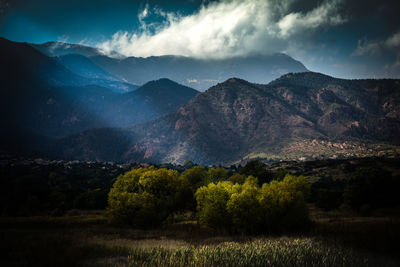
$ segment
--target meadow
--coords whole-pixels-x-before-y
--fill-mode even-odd
[[[183,215],[173,223],[149,230],[141,230],[125,226],[113,226],[107,223],[103,211],[91,212],[72,211],[61,217],[40,216],[13,218],[4,218],[0,219],[1,255],[1,266],[183,266],[399,266],[400,262],[397,243],[400,237],[400,220],[397,215],[389,216],[359,217],[353,214],[326,212],[311,207],[311,217],[314,225],[306,232],[268,235],[230,235],[200,226],[187,215]]]

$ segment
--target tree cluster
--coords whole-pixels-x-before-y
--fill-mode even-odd
[[[105,209],[107,205],[107,195],[116,177],[127,170],[114,165],[99,163],[89,163],[66,164],[66,161],[61,163],[43,165],[32,163],[28,165],[9,165],[0,167],[0,214],[8,216],[20,216],[45,214],[54,215],[62,215],[67,211],[72,209],[89,210],[96,210]]]
[[[228,171],[223,168],[212,168],[207,171],[203,166],[195,166],[179,174],[176,170],[160,169],[154,167],[134,169],[118,177],[110,191],[109,198],[108,214],[111,222],[126,224],[141,228],[159,225],[175,213],[181,211],[196,211],[200,224],[206,226],[217,229],[222,229],[233,232],[244,232],[253,233],[268,232],[280,230],[289,230],[305,224],[308,220],[306,201],[309,195],[309,186],[307,180],[303,177],[297,177],[287,174],[282,181],[275,180],[260,186],[257,178],[240,174],[235,174],[228,178]]]
[[[198,189],[196,195],[199,222],[204,225],[217,229],[224,229],[233,232],[262,233],[289,230],[306,225],[308,221],[308,215],[306,201],[310,193],[309,185],[305,177],[297,177],[289,174],[281,181],[274,180],[269,183],[265,183],[260,187],[258,184],[258,179],[251,176],[248,177],[243,184],[235,184],[230,181],[226,181],[217,183],[211,183]]]

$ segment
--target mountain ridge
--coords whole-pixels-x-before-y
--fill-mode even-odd
[[[370,84],[371,80],[351,81],[332,78],[319,88],[309,85],[291,86],[274,83],[264,85],[249,83],[240,79],[232,78],[210,88],[205,93],[200,93],[172,114],[150,122],[122,129],[129,138],[129,144],[120,155],[119,160],[140,162],[145,161],[182,163],[186,158],[201,164],[229,164],[250,157],[283,158],[288,159],[297,159],[304,156],[312,158],[336,156],[343,157],[377,155],[383,151],[393,154],[398,153],[400,123],[396,116],[386,116],[392,113],[398,114],[398,107],[386,103],[399,100],[400,80],[378,80]],[[358,92],[371,93],[371,99],[366,99],[363,103],[352,97]],[[80,156],[79,149],[90,151],[90,147],[81,147],[76,150],[72,149],[67,153],[69,157]],[[312,73],[299,73],[294,78],[301,78],[306,76],[325,77]],[[68,143],[71,148],[76,144],[73,137],[69,137]],[[107,159],[106,153],[99,157],[93,154],[94,158],[101,160]],[[380,86],[378,92],[371,91],[377,84]],[[382,99],[375,103],[376,95]],[[80,138],[85,139],[85,134],[81,134]],[[95,137],[94,131],[89,133]],[[287,153],[287,158],[281,153]],[[58,143],[62,146],[62,140]]]
[[[50,57],[58,56],[62,56],[70,54],[78,54],[86,57],[101,69],[122,81],[137,85],[142,85],[146,82],[164,77],[175,81],[181,84],[203,91],[208,88],[231,77],[236,76],[252,82],[265,84],[287,72],[291,72],[308,71],[306,67],[299,61],[292,58],[286,54],[278,53],[268,55],[258,54],[254,54],[243,56],[234,56],[229,58],[219,59],[206,59],[183,56],[169,55],[142,57],[126,57],[119,55],[115,52],[108,55],[95,48],[88,47],[80,45],[66,44],[54,42],[38,45],[31,45]]]
[[[9,128],[9,134],[3,134],[2,145],[7,144],[7,139],[11,143],[26,143],[23,139],[24,135],[29,136],[36,140],[58,138],[92,128],[109,127],[118,127],[130,125],[156,118],[172,112],[199,92],[193,89],[171,82],[166,87],[160,86],[153,92],[140,90],[136,93],[126,94],[117,93],[109,88],[90,83],[92,80],[78,75],[69,70],[53,58],[48,57],[27,44],[13,42],[0,38],[0,55],[2,59],[0,63],[0,74],[2,85],[0,92],[0,109],[1,113],[0,122],[3,128]],[[157,90],[165,91],[162,101],[156,99],[160,97],[156,94]],[[157,103],[164,101],[169,105],[153,107],[152,102]],[[174,93],[174,89],[179,90],[178,97]]]

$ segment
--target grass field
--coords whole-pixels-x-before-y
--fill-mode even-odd
[[[310,232],[270,236],[230,236],[201,228],[193,221],[184,221],[148,231],[108,225],[102,212],[94,212],[56,217],[0,218],[1,266],[400,266],[397,243],[400,237],[400,221],[394,217],[347,217],[342,215],[313,212],[312,217],[315,223]]]

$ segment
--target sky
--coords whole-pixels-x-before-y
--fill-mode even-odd
[[[379,1],[367,0],[218,0],[211,1],[197,0],[168,1],[156,0],[56,0],[0,0],[0,36],[15,41],[37,43],[52,41],[59,41],[84,44],[100,48],[106,52],[114,50],[127,56],[181,55],[202,58],[222,58],[255,54],[285,53],[300,61],[310,70],[342,78],[400,78],[400,1],[396,0]]]

